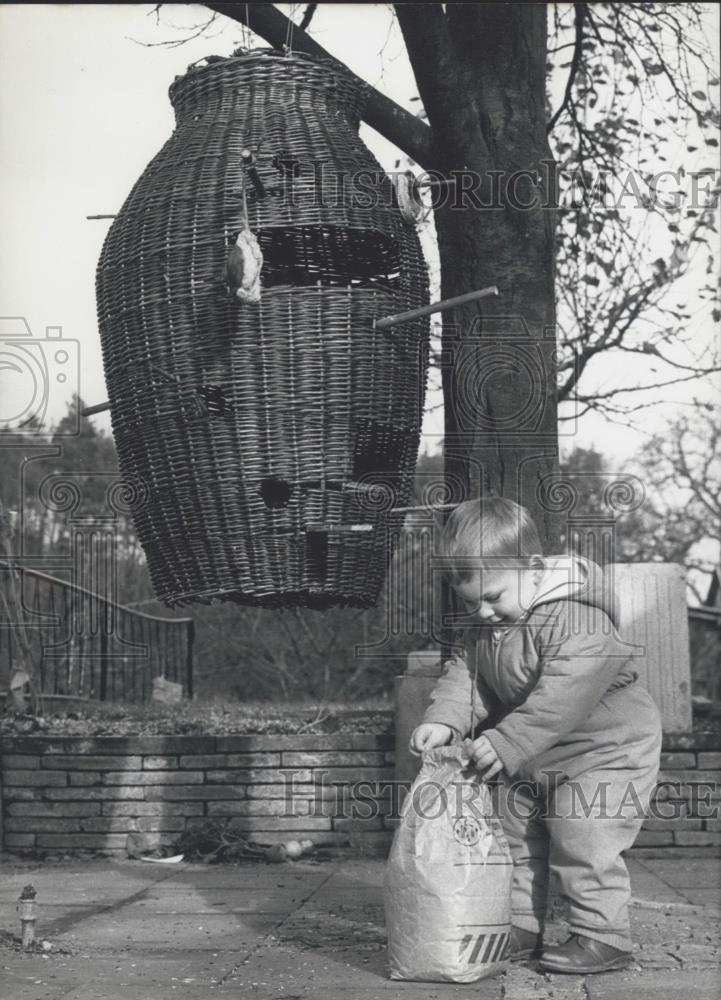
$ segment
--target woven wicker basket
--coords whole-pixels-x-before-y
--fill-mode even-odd
[[[113,427],[123,476],[131,490],[133,515],[157,595],[170,606],[222,599],[263,606],[370,606],[377,600],[402,517],[389,511],[409,499],[420,434],[428,355],[428,323],[424,319],[377,332],[373,319],[427,303],[427,275],[416,233],[402,222],[390,182],[358,136],[362,93],[335,65],[303,56],[261,51],[195,66],[173,84],[169,94],[176,113],[176,131],[140,177],[108,233],[97,271],[98,315]],[[230,296],[223,279],[226,257],[246,218],[265,255],[260,304],[241,304]],[[255,154],[258,184],[250,184],[240,155],[248,148]]]

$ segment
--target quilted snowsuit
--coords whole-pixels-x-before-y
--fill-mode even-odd
[[[631,950],[628,911],[631,885],[621,853],[633,845],[658,776],[662,730],[657,708],[631,668],[631,651],[615,631],[616,616],[609,587],[598,565],[573,557],[546,558],[546,569],[531,604],[519,621],[502,628],[478,624],[465,630],[466,659],[455,657],[446,663],[422,722],[444,723],[464,737],[480,723],[503,765],[497,792],[498,809],[514,859],[513,924],[530,931],[543,930],[549,873],[555,873],[569,905],[570,930],[622,949]],[[475,708],[471,725],[473,679],[476,683]]]

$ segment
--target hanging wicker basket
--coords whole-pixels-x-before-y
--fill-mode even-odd
[[[221,599],[262,606],[370,606],[376,602],[402,520],[391,508],[408,503],[419,442],[428,357],[429,322],[420,319],[383,331],[374,330],[374,319],[428,302],[426,270],[416,233],[404,224],[389,180],[357,135],[363,95],[352,79],[330,62],[260,50],[192,68],[169,89],[176,116],[175,132],[138,180],[108,233],[97,271],[98,316],[114,434],[136,526],[157,595],[170,606]],[[237,236],[248,225],[263,253],[260,302],[240,302],[227,290],[226,263]]]

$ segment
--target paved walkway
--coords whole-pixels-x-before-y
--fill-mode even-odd
[[[214,997],[259,1000],[445,1000],[452,997],[518,1000],[717,1000],[721,996],[720,941],[721,862],[716,859],[631,860],[637,950],[633,969],[586,978],[540,975],[531,964],[513,967],[506,975],[466,986],[390,982],[387,975],[381,891],[383,861],[348,859],[275,865],[206,866],[183,864],[176,866],[104,859],[34,864],[5,860],[0,888],[0,996],[5,1000],[203,1000]],[[10,938],[20,928],[14,904],[24,884],[33,882],[38,894],[38,939],[53,943],[46,954],[21,953]],[[563,940],[563,925],[553,924],[549,937]]]

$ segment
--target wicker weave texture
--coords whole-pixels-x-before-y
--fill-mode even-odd
[[[222,599],[266,606],[369,606],[376,602],[402,518],[388,512],[409,499],[420,435],[428,356],[428,322],[420,319],[383,332],[374,330],[373,319],[427,303],[427,275],[416,233],[401,221],[390,182],[357,135],[362,96],[351,80],[328,63],[264,51],[191,69],[171,87],[177,130],[139,178],[108,234],[97,271],[98,316],[113,427],[123,476],[134,489],[133,515],[158,597],[170,605]],[[265,253],[260,304],[242,304],[228,295],[223,276],[228,252],[244,222],[243,187],[249,224]],[[240,154],[252,149],[264,196],[248,183]]]

